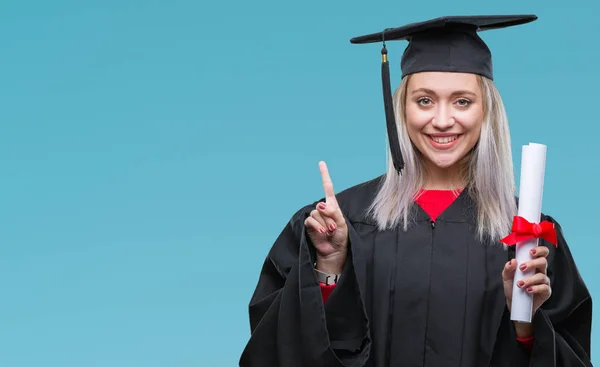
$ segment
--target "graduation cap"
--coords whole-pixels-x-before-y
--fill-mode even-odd
[[[380,32],[352,38],[350,42],[356,44],[382,42],[382,74],[383,94],[388,136],[394,166],[399,174],[405,165],[401,153],[398,139],[391,94],[389,67],[385,42],[393,40],[407,40],[409,43],[402,56],[401,65],[402,77],[418,72],[431,71],[460,72],[478,74],[493,80],[493,73],[491,52],[477,32],[519,25],[531,22],[538,18],[534,15],[493,15],[491,16],[447,16],[394,28],[389,28]]]

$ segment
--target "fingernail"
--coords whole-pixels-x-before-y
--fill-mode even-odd
[[[528,289],[527,287],[527,292],[531,293],[533,290],[530,286]]]
[[[318,205],[319,209],[320,209],[324,210],[326,206],[325,203],[321,203],[319,204]]]
[[[536,253],[536,249],[532,249],[531,252],[532,255],[535,255]]]
[[[324,233],[327,231],[323,228],[320,228],[319,231],[320,233]]]
[[[520,266],[520,270],[524,271],[525,269],[526,271],[526,266],[527,265],[523,264]]]
[[[329,228],[332,232],[333,231],[336,229],[336,225],[334,224],[330,224]]]
[[[517,284],[517,285],[519,288],[523,286],[524,285],[524,281],[519,281]]]

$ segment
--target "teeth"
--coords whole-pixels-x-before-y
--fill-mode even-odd
[[[438,143],[445,144],[449,143],[457,139],[457,136],[451,136],[447,137],[432,137],[433,140]]]

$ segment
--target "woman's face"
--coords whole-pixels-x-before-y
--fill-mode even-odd
[[[479,139],[484,113],[482,91],[475,75],[464,73],[434,72],[423,72],[412,75],[409,81],[406,98],[406,123],[410,139],[424,157],[426,166],[434,165],[439,168],[448,168],[453,166],[459,161],[472,149]]]

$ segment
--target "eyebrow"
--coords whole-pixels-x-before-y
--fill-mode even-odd
[[[470,91],[466,90],[457,90],[459,91],[455,91],[450,95],[454,96],[459,95],[470,95],[476,98],[476,94]],[[414,91],[413,89],[412,94],[421,93],[421,92],[429,94],[436,95],[436,94],[433,90],[425,88],[420,88],[415,90]]]

